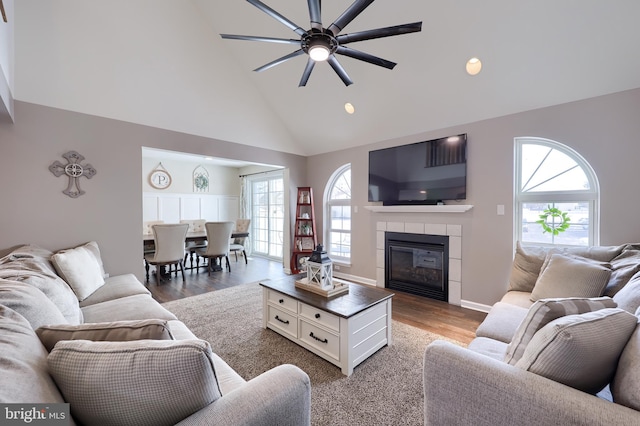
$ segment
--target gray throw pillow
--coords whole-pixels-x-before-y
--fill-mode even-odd
[[[151,340],[174,340],[166,320],[151,319],[149,320],[143,320],[121,321],[101,323],[88,323],[80,325],[55,325],[43,326],[37,329],[36,333],[47,350],[51,351],[57,342],[63,340],[119,341],[129,341],[150,339]]]
[[[525,247],[518,241],[516,244],[516,249],[509,281],[509,291],[516,291],[531,292],[533,289],[538,278],[539,273],[547,254],[548,249],[540,247]]]
[[[633,276],[625,286],[613,296],[613,300],[617,303],[619,308],[623,309],[631,313],[635,313],[640,306],[640,272]]]
[[[600,297],[611,275],[611,270],[606,266],[598,262],[572,255],[551,254],[549,261],[541,272],[531,294],[531,301],[548,298],[579,297]]]
[[[46,295],[36,288],[27,284],[0,279],[0,304],[17,312],[25,318],[30,324],[33,329],[37,328],[44,325],[55,324],[64,324],[68,322],[57,307],[53,303]]]
[[[49,370],[65,399],[70,404],[72,416],[82,424],[156,426],[173,425],[218,399],[221,395],[214,367],[211,349],[207,341],[197,340],[145,340],[126,342],[94,342],[83,340],[59,341],[48,357]]]
[[[580,314],[606,308],[615,308],[616,304],[610,297],[601,297],[599,298],[574,298],[542,299],[535,302],[529,309],[525,318],[520,324],[507,348],[507,353],[503,361],[511,365],[515,365],[522,356],[527,346],[537,331],[550,322],[558,318],[569,315]]]
[[[609,281],[605,289],[604,295],[612,297],[623,288],[636,273],[640,271],[640,250],[626,250],[611,261],[612,273]]]
[[[640,327],[637,326],[635,330],[624,349],[619,360],[615,376],[610,387],[614,402],[626,406],[635,410],[640,410]]]
[[[637,317],[619,308],[608,308],[577,315],[569,315],[550,322],[536,333],[527,346],[521,359],[516,363],[517,367],[592,394],[596,394],[609,383],[615,374],[619,358],[637,324]]]

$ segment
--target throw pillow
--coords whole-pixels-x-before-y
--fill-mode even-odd
[[[523,247],[518,240],[516,247],[509,283],[509,291],[516,291],[531,292],[534,287],[547,253],[547,249],[540,247]]]
[[[94,256],[99,265],[102,274],[105,279],[109,276],[104,269],[104,265],[102,260],[100,250],[98,245],[96,241],[92,241],[78,247],[86,249],[92,256]]]
[[[606,287],[604,294],[608,296],[612,297],[624,287],[629,281],[640,269],[640,250],[625,250],[618,256],[611,261],[612,273],[609,281]]]
[[[503,361],[511,365],[515,365],[522,356],[527,346],[537,331],[553,320],[564,316],[584,313],[606,308],[615,308],[617,305],[610,297],[601,297],[599,298],[574,298],[544,299],[536,301],[529,309],[526,316],[517,329],[512,340],[508,346],[506,355]]]
[[[24,317],[30,324],[33,329],[50,324],[62,324],[68,322],[57,307],[53,303],[43,292],[32,286],[23,283],[0,279],[0,304],[15,311]]]
[[[0,375],[2,383],[0,387],[0,400],[3,404],[10,403],[64,403],[64,400],[49,374],[47,366],[47,353],[35,334],[29,322],[17,312],[0,304]],[[18,424],[27,422],[7,420],[5,424],[10,423]],[[5,420],[4,408],[2,414]]]
[[[73,289],[79,301],[84,300],[105,283],[103,273],[95,256],[82,246],[77,248],[64,250],[58,252],[50,258],[57,272],[69,285]]]
[[[640,306],[640,273],[636,273],[624,287],[613,296],[613,300],[617,303],[619,308],[623,309],[631,313],[635,313]]]
[[[611,275],[611,270],[603,265],[581,258],[559,254],[552,254],[546,267],[540,274],[531,295],[531,300],[534,301],[545,298],[580,297],[600,297]]]
[[[619,308],[608,308],[577,315],[571,315],[559,318],[549,323],[536,333],[527,346],[520,360],[516,363],[517,367],[589,393],[595,394],[607,385],[614,376],[620,355],[636,327],[637,317]]]
[[[47,350],[51,351],[57,342],[63,340],[119,341],[149,340],[174,340],[166,320],[152,319],[150,320],[122,321],[102,323],[90,323],[79,325],[55,325],[43,326],[37,329],[36,333]]]
[[[50,353],[48,359],[49,370],[65,399],[70,404],[72,416],[82,424],[119,425],[128,424],[143,426],[173,425],[221,397],[213,362],[211,348],[207,342],[200,340],[162,341],[149,340],[126,342],[92,342],[84,340],[60,341]]]
[[[640,410],[640,327],[637,327],[629,340],[620,357],[615,375],[610,387],[614,402],[636,410]]]

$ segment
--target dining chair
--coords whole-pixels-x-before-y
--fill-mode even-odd
[[[190,261],[190,269],[193,269],[194,257],[195,255],[196,259],[196,264],[199,265],[199,261],[198,256],[196,250],[206,248],[208,242],[204,239],[200,241],[191,241],[186,243],[184,261],[185,266],[189,257]],[[188,232],[205,232],[205,227],[206,219],[197,219],[195,220],[181,220],[180,223],[187,223],[189,226]]]
[[[184,266],[185,240],[188,229],[188,224],[157,224],[152,227],[154,237],[155,249],[155,253],[151,255],[145,255],[146,280],[149,281],[149,265],[154,265],[156,269],[157,282],[161,282],[161,267],[168,265],[179,265],[182,275],[183,281],[185,281]]]
[[[238,252],[242,252],[245,260],[245,264],[248,263],[245,245],[247,237],[239,237],[234,239],[230,246],[230,252],[234,252],[236,263],[238,259]],[[248,232],[251,221],[251,219],[237,219],[235,232]]]
[[[228,271],[231,272],[230,265],[228,256],[230,247],[232,230],[233,232],[234,222],[227,221],[229,222],[206,222],[205,225],[208,243],[206,248],[196,250],[196,253],[200,256],[208,259],[208,274],[210,275],[214,264],[217,264],[217,260],[220,259],[220,266],[222,266],[222,258],[225,258]]]

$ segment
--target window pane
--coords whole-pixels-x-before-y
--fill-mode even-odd
[[[337,180],[331,190],[330,195],[330,199],[351,199],[351,170],[347,169]]]
[[[547,146],[531,144],[526,144],[522,146],[522,156],[521,179],[523,192],[562,191],[589,190],[589,181],[585,173],[579,165],[574,160],[564,153]]]
[[[546,203],[522,203],[522,242],[535,243],[570,245],[580,245],[584,246],[589,245],[589,229],[590,223],[589,202],[573,203],[557,203],[550,202]],[[569,228],[555,236],[550,232],[545,232],[541,224],[536,222],[542,219],[541,218],[548,206],[555,207],[566,213],[569,219]],[[553,218],[548,216],[546,222],[551,228],[558,227],[562,221],[557,218]]]
[[[350,206],[331,206],[331,230],[345,230],[347,231],[351,229],[351,219],[350,214],[351,210]]]

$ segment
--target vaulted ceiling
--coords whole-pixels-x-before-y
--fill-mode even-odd
[[[260,73],[251,71],[296,49],[289,45],[220,39],[220,33],[296,38],[296,33],[243,0],[124,0],[98,1],[74,0],[15,0],[15,59],[14,98],[20,100],[244,144],[309,155],[401,137],[451,126],[640,87],[640,33],[637,28],[640,4],[637,0],[539,0],[535,1],[485,0],[428,1],[424,0],[376,0],[342,32],[346,33],[419,21],[423,21],[423,32],[355,43],[352,47],[398,63],[392,71],[346,57],[338,58],[355,83],[347,88],[326,62],[317,64],[306,87],[297,87],[307,60],[302,56]],[[305,0],[262,0],[266,4],[305,29],[309,29],[309,14]],[[322,21],[329,24],[349,6],[353,0],[323,0]],[[465,62],[475,55],[483,61],[482,72],[473,78],[465,73]],[[355,105],[353,116],[343,111],[346,101]]]

